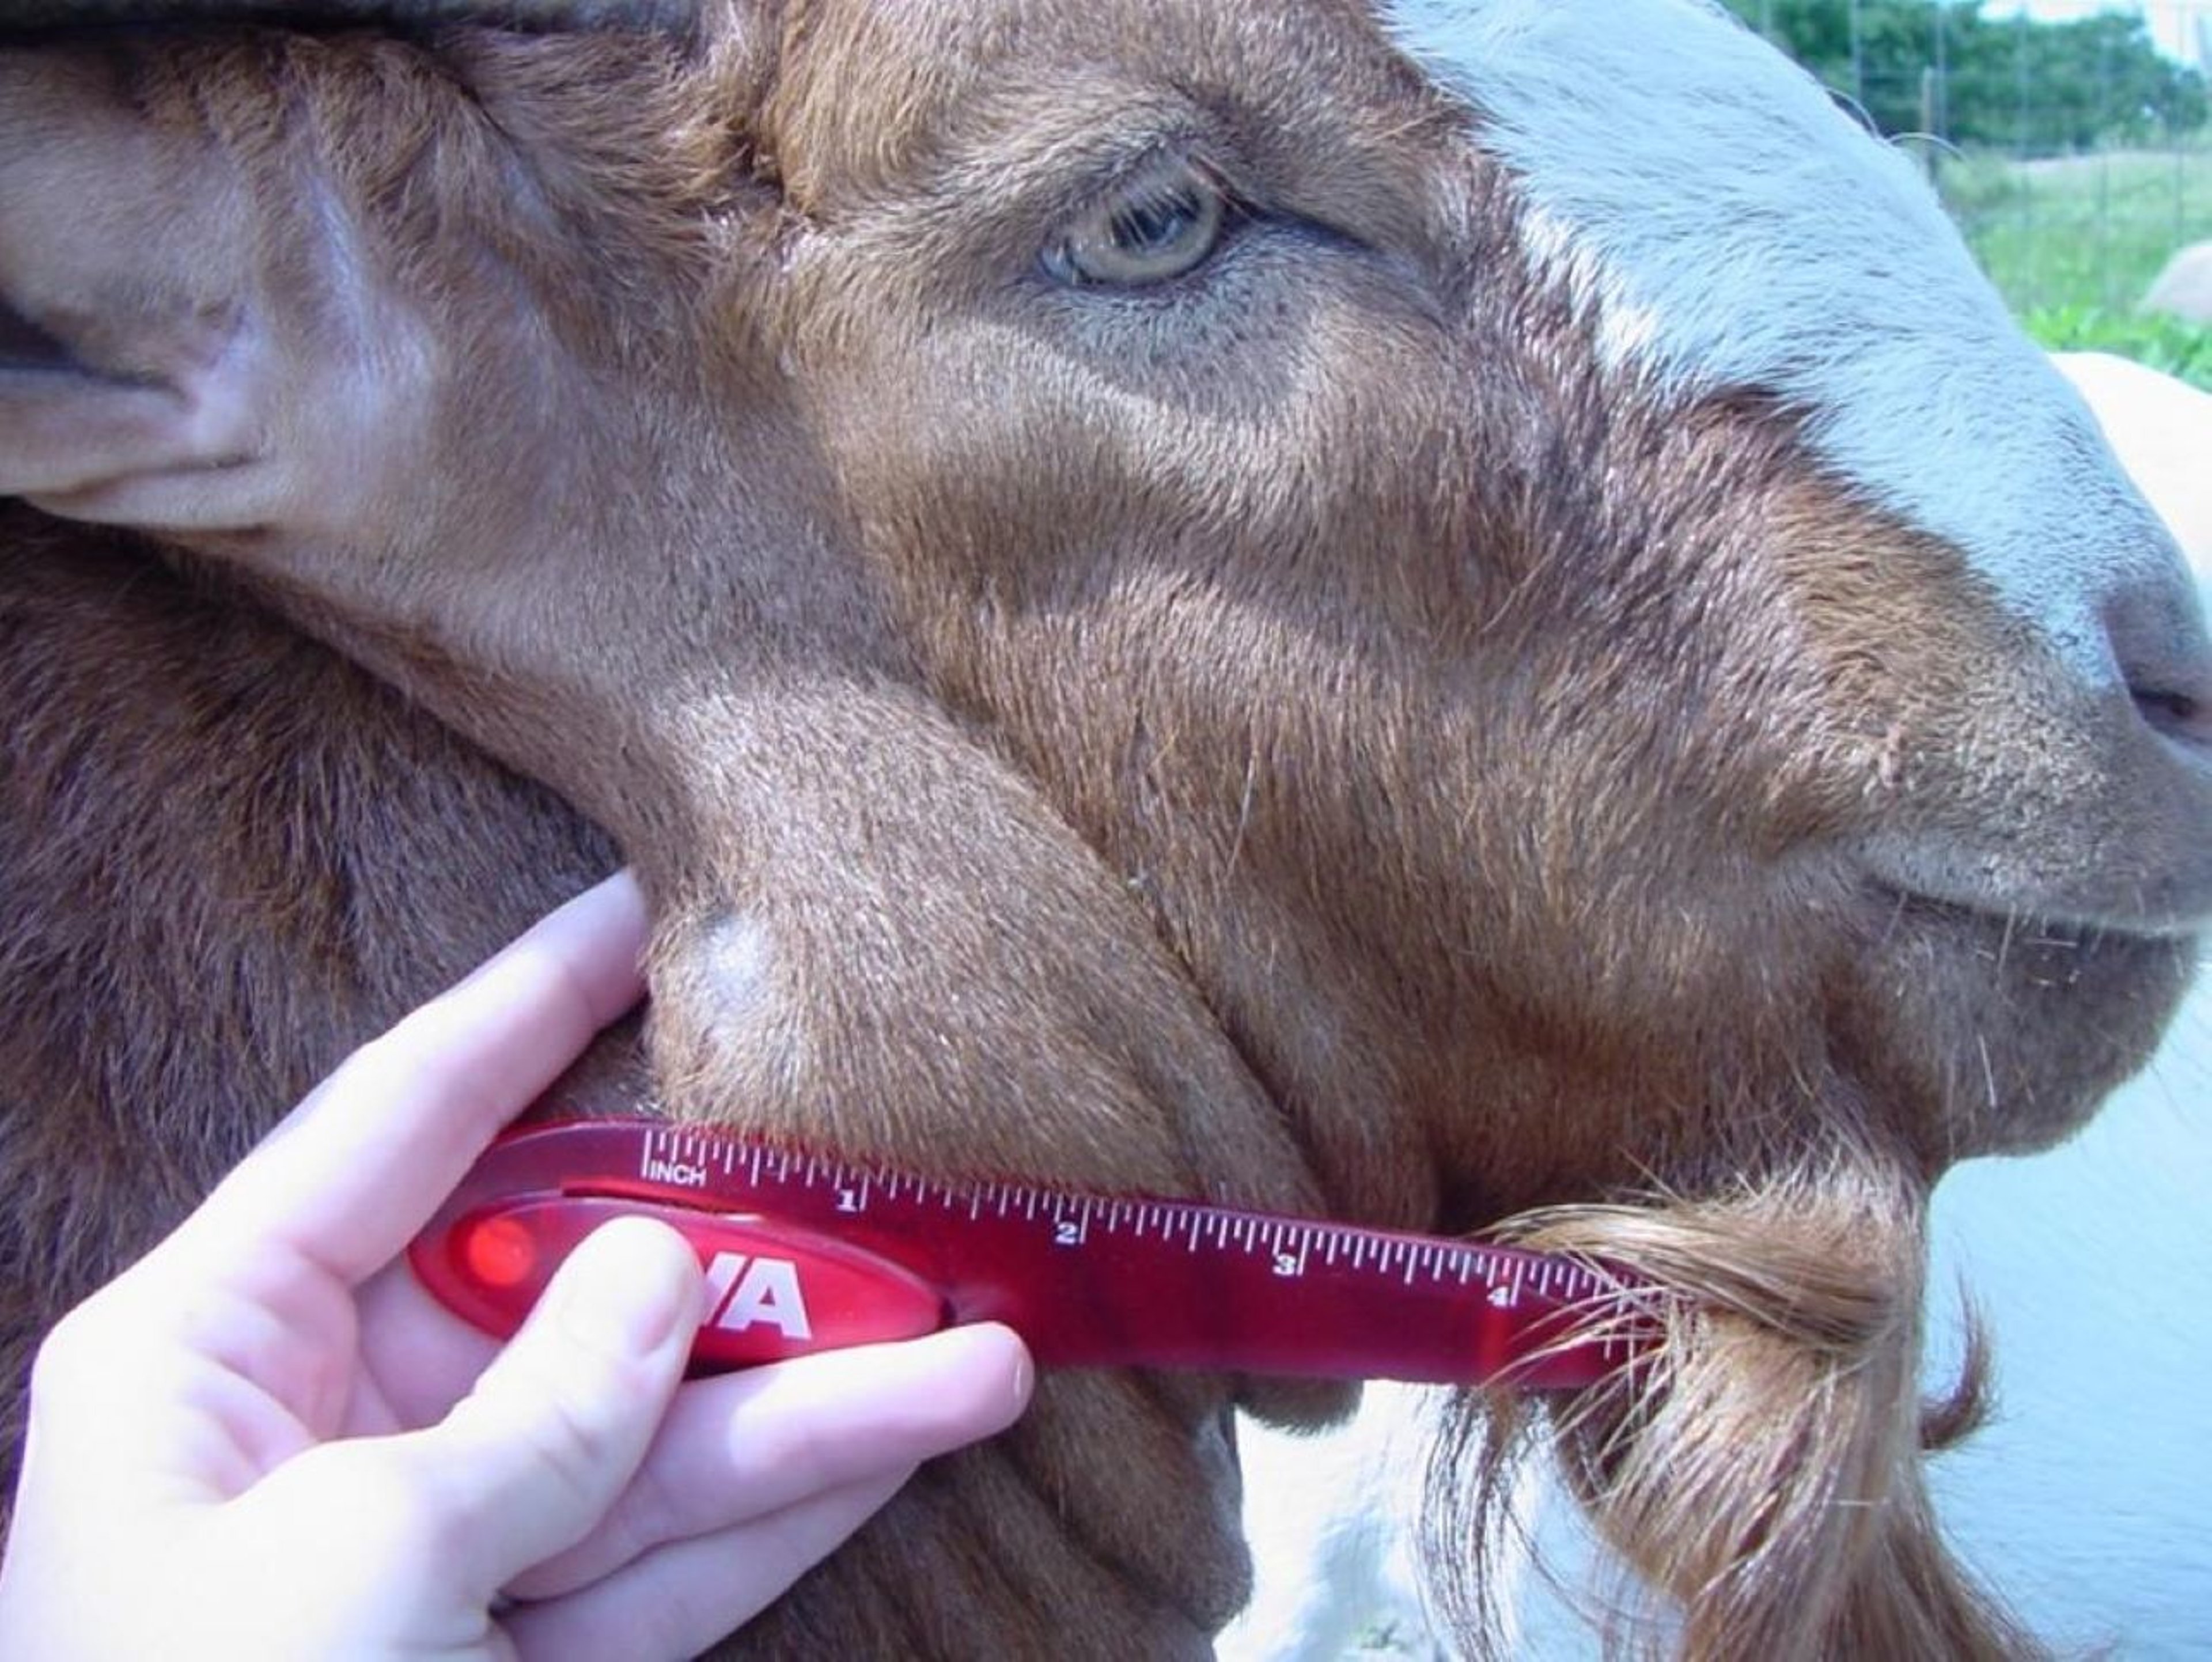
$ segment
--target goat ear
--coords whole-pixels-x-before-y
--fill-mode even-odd
[[[237,340],[218,320],[173,317],[143,319],[144,328],[111,327],[103,332],[122,347],[125,367],[100,366],[17,314],[0,312],[0,495],[21,495],[58,514],[110,522],[179,528],[228,528],[251,522],[251,516],[218,509],[194,482],[247,463],[255,456],[260,429],[252,375],[242,369]]]
[[[173,529],[234,529],[265,522],[266,460],[282,360],[258,320],[251,265],[262,254],[243,191],[211,147],[154,126],[125,103],[95,55],[35,51],[0,52],[0,495],[21,495],[56,513],[114,523]]]

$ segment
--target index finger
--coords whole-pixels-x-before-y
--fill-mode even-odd
[[[568,902],[458,984],[355,1052],[222,1182],[173,1239],[178,1250],[220,1252],[287,1245],[349,1282],[358,1282],[395,1257],[456,1184],[493,1135],[550,1086],[601,1030],[635,1005],[645,990],[640,961],[647,927],[645,904],[634,880],[624,871]]]

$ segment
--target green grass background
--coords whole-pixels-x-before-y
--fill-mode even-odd
[[[1997,156],[1946,155],[1936,162],[1939,187],[1978,258],[2033,336],[2054,350],[2095,350],[2127,356],[2212,391],[2212,329],[2141,311],[2138,303],[2172,252],[2193,241],[2212,240],[2212,143],[2166,150],[2126,151],[2025,162]]]

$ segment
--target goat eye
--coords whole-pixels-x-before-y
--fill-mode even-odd
[[[1222,189],[1189,162],[1181,161],[1154,167],[1125,182],[1079,218],[1045,251],[1044,267],[1056,280],[1073,285],[1147,286],[1182,277],[1201,265],[1218,247],[1229,214]]]

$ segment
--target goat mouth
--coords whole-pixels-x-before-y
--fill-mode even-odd
[[[2207,926],[2200,921],[2123,920],[2081,917],[2028,906],[2004,906],[1976,899],[1959,898],[1875,880],[1870,888],[1891,917],[1893,928],[1914,928],[1993,938],[2001,958],[2016,952],[2087,955],[2142,946],[2162,953],[2178,949],[2194,953],[2208,936]]]
[[[2090,850],[2056,849],[2046,838],[2007,832],[1986,840],[1909,831],[1869,835],[1856,843],[1850,857],[1874,891],[1905,907],[1946,909],[1993,920],[2006,928],[2098,937],[2194,938],[2212,927],[2212,858],[2208,858],[2196,825],[2174,817],[2139,846],[2114,836]]]

